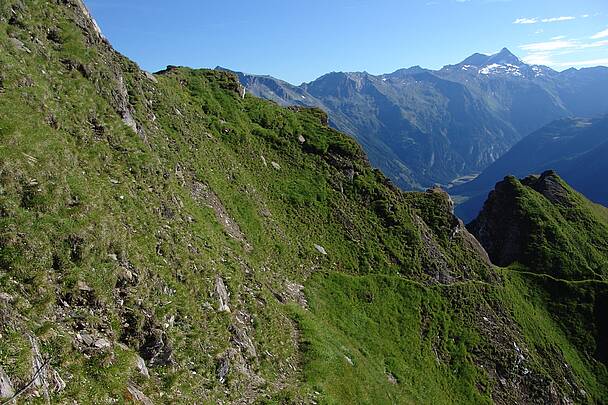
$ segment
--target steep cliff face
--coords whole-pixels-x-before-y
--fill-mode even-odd
[[[599,401],[607,397],[603,377],[551,321],[543,302],[530,307],[522,297],[525,291],[540,291],[532,285],[516,283],[509,274],[490,265],[478,243],[453,215],[450,198],[438,189],[422,193],[402,193],[369,164],[357,143],[327,126],[328,117],[318,109],[286,108],[246,95],[233,74],[176,67],[151,75],[111,49],[78,0],[0,2],[0,304],[0,393],[6,400],[92,403],[116,402],[157,403],[484,403]],[[529,312],[544,323],[549,337],[541,347],[529,333]]]

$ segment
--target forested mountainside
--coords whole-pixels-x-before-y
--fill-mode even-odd
[[[515,403],[602,403],[608,398],[605,358],[599,344],[604,336],[602,306],[592,306],[604,290],[603,272],[581,267],[574,282],[540,262],[504,269],[493,266],[479,243],[453,215],[450,198],[439,189],[404,194],[371,165],[355,141],[327,126],[328,116],[318,109],[286,108],[245,94],[236,77],[225,72],[172,67],[156,74],[147,73],[113,50],[79,0],[8,0],[0,3],[0,390],[3,401],[42,403]],[[546,279],[573,290],[565,317],[559,300],[551,300],[543,283]],[[596,296],[577,294],[581,280],[593,280]],[[593,212],[598,223],[604,211]]]

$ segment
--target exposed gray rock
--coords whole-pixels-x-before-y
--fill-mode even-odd
[[[15,47],[16,48],[22,51],[29,53],[31,53],[31,50],[25,46],[25,45],[23,42],[16,38],[11,38],[13,37],[9,38],[10,41]]]
[[[242,379],[246,380],[248,385],[251,387],[257,387],[261,386],[265,383],[264,379],[251,370],[241,353],[234,348],[229,348],[217,361],[217,375],[220,382],[225,383],[229,374],[235,373],[235,376],[238,376]]]
[[[143,345],[140,348],[140,353],[150,366],[165,366],[174,364],[172,348],[168,337],[165,331],[157,327],[153,324],[149,324]]]
[[[82,341],[85,345],[90,346],[93,344],[94,340],[92,336],[88,333],[86,332],[82,332],[76,335],[77,339]]]
[[[281,170],[281,166],[276,162],[272,161],[271,163],[272,167],[276,170]]]
[[[327,252],[324,247],[321,246],[317,244],[314,245],[314,246],[317,251],[323,255],[327,255]]]
[[[307,140],[303,137],[305,136],[299,135],[298,137],[298,141],[302,144],[304,144],[306,141]]]
[[[92,26],[95,33],[99,39],[104,40],[105,40],[105,38],[99,26],[95,20],[91,15],[86,6],[82,0],[76,0],[76,3],[79,8],[81,12],[89,21]]]
[[[34,336],[29,336],[30,343],[32,348],[32,360],[31,371],[33,378],[33,386],[37,388],[42,389],[45,397],[48,398],[48,383],[44,371],[45,363],[40,352],[37,340]]]
[[[37,339],[30,335],[29,338],[32,349],[32,362],[31,366],[32,382],[32,386],[35,390],[34,395],[42,395],[46,400],[48,404],[49,401],[49,386],[53,389],[61,389],[65,388],[65,384],[61,378],[50,367],[48,363],[44,361],[40,351]],[[58,377],[58,382],[54,377]]]
[[[502,181],[496,184],[495,189],[490,193],[482,211],[476,219],[467,226],[468,230],[472,233],[485,249],[494,264],[505,267],[516,261],[521,261],[527,248],[531,231],[533,225],[529,219],[522,215],[518,205],[519,193],[514,176],[508,176]]]
[[[463,222],[459,219],[456,227],[454,231],[454,236],[459,235],[462,239],[470,248],[478,253],[480,257],[484,260],[486,264],[491,265],[491,261],[489,255],[481,244],[468,230]]]
[[[0,399],[4,399],[11,398],[15,395],[15,392],[10,380],[10,379],[1,366],[0,367]]]
[[[108,339],[102,338],[95,340],[94,346],[99,349],[103,349],[108,348],[112,346],[111,342]]]
[[[228,353],[227,353],[219,359],[217,369],[218,378],[221,384],[225,383],[226,379],[227,376],[230,370],[230,362]]]
[[[451,284],[454,280],[449,262],[440,244],[436,239],[432,231],[422,218],[415,214],[413,218],[415,224],[420,231],[423,243],[429,260],[425,261],[426,273],[432,277],[434,282],[442,284]]]
[[[146,71],[144,71],[144,74],[148,80],[152,81],[154,83],[158,83],[158,79],[151,73]]]
[[[227,289],[222,278],[217,275],[215,285],[215,292],[218,298],[218,311],[223,312],[230,312],[229,303],[229,294]]]
[[[247,241],[238,224],[230,216],[219,198],[206,184],[196,181],[194,181],[192,185],[192,195],[196,200],[213,209],[214,212],[219,223],[223,226],[225,231],[229,236],[243,244],[245,251],[249,252],[253,250],[253,248]]]
[[[141,373],[140,374],[147,378],[151,377],[150,376],[149,371],[145,363],[144,359],[137,355],[135,361],[137,370]]]
[[[390,384],[396,385],[398,384],[398,380],[397,379],[392,373],[388,372],[386,374],[388,380]]]
[[[136,403],[146,405],[153,405],[153,402],[138,388],[134,385],[130,383],[127,387],[127,395],[130,400]]]
[[[13,301],[13,297],[9,294],[3,292],[1,293],[0,294],[0,300],[2,301],[9,302],[9,303]]]
[[[77,284],[77,288],[81,291],[89,292],[93,291],[93,289],[87,285],[84,281],[78,281]]]
[[[294,283],[287,281],[285,284],[285,292],[286,300],[295,302],[303,308],[307,308],[308,304],[305,296],[303,292],[304,286],[300,284]]]
[[[55,369],[50,368],[49,371],[50,382],[51,388],[54,392],[59,392],[65,389],[67,385],[66,384],[59,374]]]
[[[573,205],[567,189],[561,183],[555,171],[550,170],[542,173],[541,176],[529,176],[522,180],[522,184],[529,186],[541,194],[551,202],[554,204],[558,204],[570,207]]]
[[[118,107],[118,111],[124,123],[131,128],[134,132],[139,133],[138,125],[133,116],[133,112],[129,100],[128,90],[127,89],[122,76],[118,76],[118,86],[117,90],[116,99]]]
[[[229,329],[232,335],[232,341],[239,347],[241,351],[249,357],[253,358],[257,357],[257,353],[254,345],[252,340],[248,336],[245,328],[241,325],[237,324],[232,324]]]
[[[427,189],[426,192],[430,194],[434,194],[441,195],[446,201],[451,214],[454,214],[454,203],[450,195],[444,190],[440,187],[438,186],[434,186],[434,187]]]

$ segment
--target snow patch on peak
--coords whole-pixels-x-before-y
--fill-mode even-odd
[[[503,74],[507,74],[515,76],[523,76],[520,70],[519,66],[513,64],[507,63],[503,65],[503,64],[492,63],[483,67],[483,68],[479,69],[478,73],[483,75],[498,74],[502,73]]]
[[[499,65],[499,64],[494,63],[489,65],[488,65],[480,69],[479,72],[481,74],[488,75],[497,70],[504,67],[503,65]]]
[[[537,65],[532,65],[531,68],[535,75],[535,77],[539,77],[544,76],[543,69]]]

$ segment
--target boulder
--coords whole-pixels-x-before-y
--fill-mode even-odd
[[[108,348],[112,346],[111,342],[107,339],[103,338],[99,338],[101,339],[98,339],[94,342],[94,346],[99,349],[103,349]]]
[[[150,376],[149,371],[145,363],[145,361],[142,357],[138,356],[136,356],[135,362],[135,366],[142,376],[149,378]]]
[[[14,389],[8,376],[0,365],[0,399],[5,399],[12,398],[15,394]]]
[[[172,348],[168,337],[165,331],[153,325],[148,325],[148,329],[143,344],[140,348],[140,353],[145,360],[147,360],[149,365],[154,366],[165,366],[174,364]]]
[[[327,255],[327,252],[324,247],[321,246],[317,244],[314,245],[314,246],[317,251],[323,255]]]
[[[222,278],[218,276],[216,279],[215,287],[215,291],[218,297],[218,312],[230,312],[229,303],[229,294],[227,289]]]

